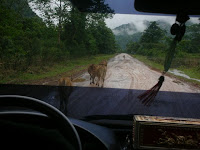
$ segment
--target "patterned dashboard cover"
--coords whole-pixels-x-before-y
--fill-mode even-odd
[[[200,149],[200,119],[182,118],[165,117],[157,116],[147,116],[137,115],[135,116],[134,117],[134,126],[133,137],[134,147],[137,149],[173,149]]]

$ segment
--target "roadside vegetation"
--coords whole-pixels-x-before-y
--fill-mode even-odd
[[[89,57],[85,56],[86,57],[76,58],[72,60],[65,61],[47,66],[32,66],[29,70],[25,72],[21,72],[9,74],[9,75],[4,77],[4,79],[0,81],[0,84],[6,84],[4,83],[15,84],[30,84],[38,80],[57,77],[58,76],[70,76],[76,74],[81,71],[86,71],[88,67],[89,64],[98,64],[103,60],[108,60],[113,57],[114,57],[114,54],[105,54],[107,55],[101,54],[102,55],[97,55]]]
[[[100,1],[102,11],[111,12],[108,14],[103,14],[81,13],[67,0],[59,0],[56,5],[50,0],[40,1],[42,0],[0,0],[0,14],[5,14],[0,16],[0,83],[19,83],[25,80],[44,78],[48,76],[52,76],[75,68],[78,66],[83,66],[89,63],[96,63],[102,59],[109,57],[117,51],[117,47],[114,35],[110,29],[105,25],[105,18],[112,18],[112,10],[107,7],[103,7],[104,3]],[[43,12],[42,18],[38,17],[29,6],[30,2],[35,5],[35,10]],[[52,9],[52,5],[56,7]]]
[[[154,59],[147,57],[149,56],[135,55],[131,55],[135,58],[139,60],[149,67],[150,68],[156,71],[161,72],[163,71],[164,67],[164,59],[163,57],[163,62],[161,63],[154,60],[157,58],[152,58]],[[189,68],[182,66],[178,67],[171,67],[171,70],[176,69],[180,71],[184,72],[184,74],[189,76],[190,78],[199,79],[200,79],[200,71],[195,67],[191,67]],[[185,78],[181,76],[175,75],[169,72],[167,72],[167,75],[172,76],[176,78],[185,82],[187,82],[199,87],[200,87],[200,82],[195,80]],[[174,62],[173,64],[175,64]]]
[[[126,49],[127,53],[131,54],[136,58],[142,61],[146,64],[154,69],[159,69],[157,70],[163,71],[164,69],[164,63],[166,54],[171,41],[172,41],[173,37],[169,35],[168,31],[161,29],[156,21],[152,22],[150,22],[149,26],[147,28],[142,34],[141,39],[137,42],[129,42],[126,47]],[[182,41],[177,44],[176,53],[170,69],[176,69],[182,71],[191,78],[200,79],[200,28],[200,24],[193,24],[188,26],[187,27],[186,33],[185,35],[182,40]],[[200,82],[191,80],[191,82],[194,82],[200,85]]]

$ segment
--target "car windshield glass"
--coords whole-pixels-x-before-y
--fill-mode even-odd
[[[93,115],[118,115],[139,114],[165,116],[195,118],[200,118],[199,110],[200,104],[200,26],[199,17],[191,15],[185,24],[176,21],[176,15],[145,13],[137,12],[134,8],[134,1],[122,3],[109,0],[104,3],[104,1],[92,1],[93,3],[78,6],[74,1],[62,0],[1,0],[0,5],[0,16],[0,94],[7,94],[24,95],[34,97],[46,102],[56,107],[69,117],[82,118]],[[161,75],[165,70],[164,78],[164,82],[158,82]],[[173,58],[171,63],[170,58]],[[170,27],[174,24],[173,28]]]

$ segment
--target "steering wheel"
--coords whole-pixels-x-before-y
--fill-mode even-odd
[[[12,108],[24,108],[28,110],[32,110],[41,113],[49,118],[56,123],[56,125],[59,131],[61,131],[62,136],[72,145],[75,150],[82,150],[80,139],[77,132],[75,128],[66,116],[57,109],[54,107],[40,100],[33,98],[24,96],[12,95],[0,95],[0,107],[5,108],[11,108],[11,109],[7,109],[0,111],[0,118],[6,114],[13,113],[13,111],[16,109],[12,109]],[[27,116],[30,112],[27,111]],[[26,112],[22,112],[25,114],[26,116]]]

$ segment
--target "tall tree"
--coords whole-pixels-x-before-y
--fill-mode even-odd
[[[64,22],[64,21],[68,19],[70,8],[71,10],[71,4],[69,0],[30,0],[28,1],[37,6],[36,7],[35,9],[37,10],[39,9],[42,13],[42,17],[49,27],[50,26],[57,26],[58,34],[58,42],[60,45],[61,35],[63,30]]]
[[[156,21],[152,21],[154,22],[150,22],[150,24],[144,32],[142,36],[141,35],[141,40],[139,40],[143,43],[158,43],[163,37],[165,32],[159,27]]]
[[[200,39],[200,24],[194,24],[188,27],[186,33],[187,31],[187,35],[183,38],[187,40],[184,40],[179,44],[180,46],[184,46],[184,50],[183,51],[185,50],[186,52],[193,53],[199,53],[200,51],[200,41],[199,43]]]

